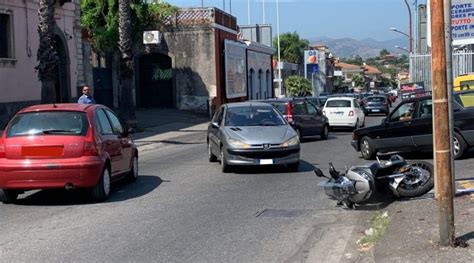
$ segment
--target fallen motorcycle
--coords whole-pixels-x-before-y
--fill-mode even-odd
[[[377,162],[367,165],[350,167],[342,174],[336,170],[332,163],[329,163],[329,169],[330,177],[324,175],[320,169],[315,168],[314,172],[319,177],[324,177],[330,179],[320,184],[324,189],[327,195],[337,200],[339,205],[344,205],[349,208],[354,208],[355,205],[369,200],[373,195],[375,191],[386,189],[386,185],[396,197],[416,197],[421,196],[430,191],[434,185],[434,173],[432,164],[422,161],[408,162],[398,155],[393,155],[386,161],[377,160]]]

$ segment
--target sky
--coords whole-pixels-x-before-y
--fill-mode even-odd
[[[297,31],[302,38],[309,39],[319,37],[341,38],[348,37],[360,40],[367,38],[372,38],[376,40],[387,40],[400,37],[400,34],[388,29],[394,27],[401,31],[408,33],[408,10],[403,0],[279,0],[280,20],[280,33]],[[212,6],[223,10],[225,1],[225,11],[230,12],[236,17],[239,25],[248,24],[248,2],[250,2],[250,24],[263,24],[263,6],[265,6],[265,23],[272,24],[274,36],[277,32],[276,19],[276,0],[165,0],[168,2],[179,7],[201,7],[201,2],[206,7]],[[414,3],[426,3],[426,0],[408,0],[414,13]],[[413,25],[417,19],[413,13]]]

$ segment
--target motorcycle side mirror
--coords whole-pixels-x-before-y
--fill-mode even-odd
[[[322,171],[318,168],[314,168],[314,174],[315,172],[316,176],[321,177],[325,177]]]

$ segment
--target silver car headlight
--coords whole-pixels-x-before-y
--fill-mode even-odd
[[[249,148],[250,146],[250,145],[242,141],[235,139],[230,138],[229,140],[228,138],[228,143],[231,147],[236,148]]]
[[[298,145],[300,141],[299,142],[299,137],[297,136],[295,136],[293,137],[282,144],[282,147],[287,147],[294,146]]]

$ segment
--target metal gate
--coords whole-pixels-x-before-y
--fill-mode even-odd
[[[94,67],[92,72],[93,74],[94,89],[93,90],[93,96],[96,102],[107,106],[113,108],[113,94],[112,77],[112,73],[111,68],[106,68]]]
[[[172,108],[174,105],[173,94],[173,75],[172,62],[169,56],[157,53],[151,53],[141,57],[139,61],[139,68],[138,105],[141,107],[159,107]]]
[[[410,82],[424,82],[426,90],[432,90],[432,78],[431,74],[432,70],[431,65],[431,54],[410,54]],[[453,78],[456,78],[457,76],[474,72],[474,51],[469,50],[467,51],[458,51],[453,53],[452,62]]]

